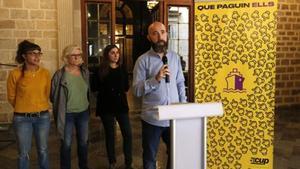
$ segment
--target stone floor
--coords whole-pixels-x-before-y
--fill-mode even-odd
[[[275,130],[274,151],[274,169],[300,169],[300,121],[299,108],[298,111],[293,110],[287,111],[278,111],[275,115]]]
[[[300,169],[300,118],[299,111],[291,110],[293,111],[277,111],[275,115],[275,130],[274,153],[274,169]],[[90,135],[89,156],[89,164],[91,169],[106,169],[108,166],[106,156],[104,137],[104,133],[102,125],[98,118],[92,117],[90,123],[90,130],[89,137]],[[138,169],[142,169],[141,129],[141,125],[138,110],[138,100],[136,100],[129,95],[130,107],[131,110],[130,115],[131,123],[133,131],[133,150],[134,168]],[[13,139],[14,135],[12,131],[8,132],[3,132],[0,127],[0,169],[13,169],[17,168],[17,148],[15,142],[4,142],[2,141]],[[49,140],[49,153],[51,165],[51,169],[59,169],[59,140],[53,124]],[[123,169],[123,160],[121,140],[121,135],[119,130],[117,130],[117,143],[116,148],[118,165],[118,169]],[[163,169],[166,161],[165,149],[164,144],[160,144],[160,149],[158,155],[158,169]],[[33,169],[37,168],[37,159],[35,149],[33,146],[31,153],[31,168]],[[72,151],[72,167],[73,169],[77,168],[76,144],[73,144]]]
[[[90,120],[89,141],[89,167],[92,169],[108,169],[108,162],[106,156],[104,133],[103,127],[100,119],[92,115]],[[133,138],[133,167],[136,169],[141,169],[142,167],[141,128],[141,124],[139,114],[140,102],[129,93],[128,99],[131,112],[130,113],[130,118],[132,130]],[[1,132],[1,127],[0,128],[0,169],[17,169],[17,147],[15,141],[11,142],[6,140],[14,140],[14,135],[12,129],[8,132]],[[49,144],[49,155],[50,159],[51,169],[59,169],[59,138],[55,130],[55,126],[52,121],[52,126],[50,131]],[[116,146],[117,162],[117,169],[123,169],[124,167],[123,157],[122,150],[122,144],[121,146],[122,139],[120,130],[117,128]],[[165,154],[166,150],[165,145],[161,142],[158,154],[158,160],[157,164],[159,169],[165,168],[166,155]],[[35,150],[35,143],[33,142],[32,150],[30,155],[31,161],[31,169],[37,168],[37,156]],[[75,138],[72,147],[72,169],[78,168],[77,162],[77,158],[76,145]],[[94,105],[93,100],[91,105]],[[2,124],[2,126],[6,127]]]
[[[90,122],[90,130],[89,137],[90,135],[89,154],[89,165],[91,169],[104,169],[108,168],[105,148],[104,133],[102,125],[100,120],[96,118],[92,118]],[[0,169],[12,169],[17,168],[17,147],[15,142],[1,142],[1,140],[9,139],[14,137],[12,130],[11,132],[0,133]],[[141,134],[140,130],[141,126],[138,114],[132,113],[130,116],[132,125],[133,133],[133,150],[134,168],[138,169],[142,168],[141,147]],[[52,124],[49,141],[49,155],[50,159],[51,169],[59,169],[59,139],[57,134],[55,130],[54,124]],[[122,148],[121,141],[122,143],[120,130],[117,130],[117,143],[116,147],[117,159],[117,163],[118,169],[124,169],[123,162]],[[158,158],[160,159],[158,163],[159,166],[165,166],[165,149],[164,144],[161,144],[160,150]],[[33,147],[30,155],[31,161],[31,168],[37,168],[37,158],[35,150],[35,144],[33,141]],[[72,147],[72,168],[77,168],[77,160],[76,143],[74,139],[74,143]]]

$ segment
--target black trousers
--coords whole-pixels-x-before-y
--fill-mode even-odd
[[[123,139],[123,150],[125,158],[125,165],[127,166],[131,166],[132,160],[132,135],[130,122],[129,118],[128,113],[115,113],[117,114],[109,113],[104,114],[104,113],[100,115],[104,127],[105,135],[106,148],[108,157],[109,163],[116,163],[115,146],[115,131],[116,121],[117,121],[120,127],[121,132]]]

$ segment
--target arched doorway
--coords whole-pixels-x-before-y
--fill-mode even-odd
[[[123,63],[126,67],[129,73],[131,74],[133,69],[133,61],[132,57],[133,45],[133,24],[134,24],[133,20],[134,20],[132,11],[129,6],[125,3],[119,1],[116,5],[116,14],[115,43],[120,49],[121,53],[123,57]]]

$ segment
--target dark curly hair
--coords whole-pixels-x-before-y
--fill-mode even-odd
[[[27,40],[24,40],[18,44],[18,49],[16,53],[15,61],[20,64],[23,64],[25,61],[24,57],[21,55],[25,54],[29,51],[37,50],[41,51],[41,47],[38,45]]]
[[[21,77],[25,76],[24,75],[24,73],[26,69],[26,65],[23,63],[25,62],[25,58],[22,56],[24,55],[29,51],[37,50],[41,51],[41,47],[38,45],[27,40],[24,40],[18,44],[18,49],[16,53],[15,61],[20,64],[23,64],[22,67],[22,73]]]

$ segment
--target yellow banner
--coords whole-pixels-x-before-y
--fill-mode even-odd
[[[276,29],[277,0],[273,1],[261,0],[257,1],[249,0],[237,1],[213,2],[201,2],[195,3],[195,100],[200,103],[205,102],[222,101],[225,112],[225,116],[218,118],[210,118],[208,121],[208,150],[207,167],[219,169],[269,169],[273,168],[273,153],[275,90]]]

